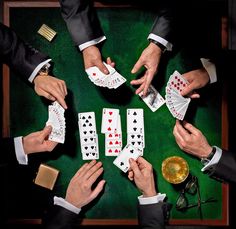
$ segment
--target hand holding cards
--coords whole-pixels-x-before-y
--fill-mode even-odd
[[[65,139],[65,125],[64,108],[56,101],[51,105],[49,105],[48,109],[49,117],[47,122],[46,123],[47,126],[50,125],[52,126],[52,131],[50,135],[49,136],[49,140],[61,143],[64,143]]]
[[[96,85],[102,87],[106,87],[110,89],[115,89],[122,85],[122,84],[126,82],[126,79],[121,75],[111,66],[103,62],[109,71],[109,74],[107,75],[103,73],[95,66],[88,68],[85,70],[88,75],[89,79]]]
[[[183,120],[187,110],[189,104],[191,99],[190,98],[186,98],[184,97],[180,94],[183,88],[187,86],[189,83],[188,81],[183,78],[179,72],[175,71],[170,77],[166,87],[166,93],[165,97],[166,101],[166,104],[169,110],[173,116],[174,117],[180,120]]]

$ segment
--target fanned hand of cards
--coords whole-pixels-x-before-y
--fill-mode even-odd
[[[65,139],[65,125],[64,108],[56,101],[51,105],[49,105],[48,110],[49,115],[48,120],[46,123],[47,126],[50,125],[52,126],[52,131],[49,136],[49,140],[61,143],[64,143]]]
[[[109,71],[109,74],[107,75],[103,73],[95,66],[88,68],[85,70],[88,75],[89,79],[96,85],[102,87],[106,87],[110,89],[115,89],[122,85],[122,84],[126,82],[126,79],[116,71],[116,69],[109,65],[104,62],[103,62]]]
[[[178,71],[175,71],[170,77],[167,84],[166,89],[166,94],[165,96],[166,104],[169,110],[173,116],[174,117],[180,120],[183,120],[191,100],[190,98],[186,98],[181,95],[180,93],[182,92],[183,88],[187,86],[189,83],[188,81],[184,79]]]

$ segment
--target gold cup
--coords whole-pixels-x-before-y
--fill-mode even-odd
[[[176,184],[182,183],[188,177],[189,173],[189,167],[187,162],[181,157],[177,156],[173,156],[165,159],[162,163],[162,174],[163,176],[169,183]]]

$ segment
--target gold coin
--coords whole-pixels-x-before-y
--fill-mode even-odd
[[[182,183],[188,176],[189,174],[189,167],[187,162],[181,157],[177,156],[173,156],[165,159],[162,163],[162,174],[163,176],[169,183],[176,184]]]

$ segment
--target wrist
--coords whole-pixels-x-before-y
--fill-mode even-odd
[[[211,151],[205,155],[207,155],[208,156],[203,156],[201,159],[201,161],[204,165],[210,162],[214,156],[216,152],[216,148],[213,146],[212,148],[211,146]]]
[[[143,196],[144,198],[156,196],[157,194],[156,190],[152,189],[154,190],[143,191]]]
[[[49,74],[49,70],[50,66],[49,64],[44,64],[46,65],[42,65],[44,66],[39,70],[38,75],[44,76]]]
[[[167,49],[163,44],[155,40],[151,39],[149,39],[150,44],[153,44],[160,49],[160,50],[163,54]]]

